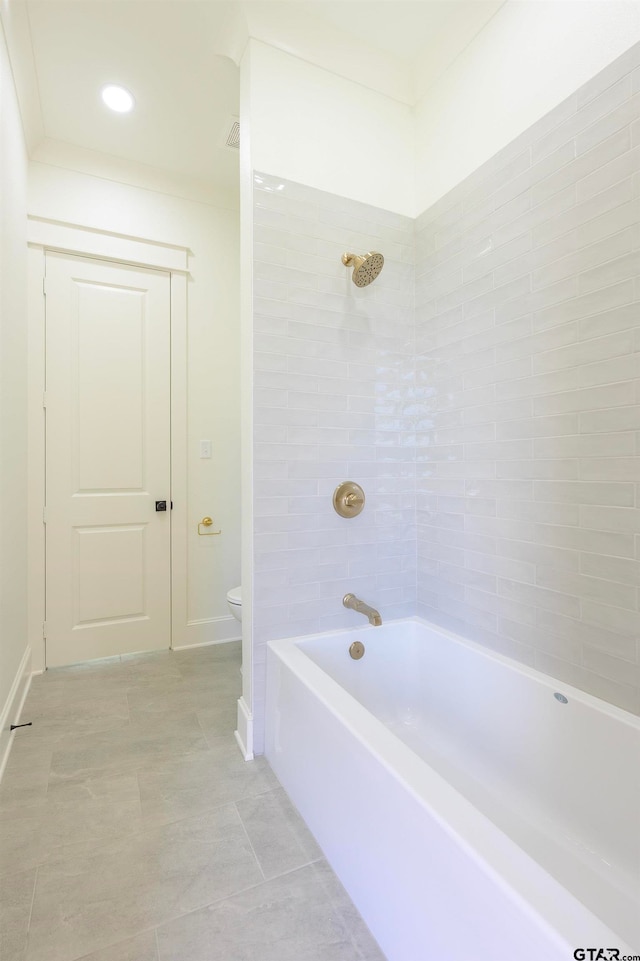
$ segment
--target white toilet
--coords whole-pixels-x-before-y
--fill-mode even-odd
[[[234,618],[241,622],[242,620],[242,609],[241,586],[238,586],[228,591],[226,595],[229,609]]]

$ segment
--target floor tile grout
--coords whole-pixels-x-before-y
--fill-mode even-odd
[[[141,821],[144,817],[144,814],[142,800],[142,793],[140,784],[139,771],[140,770],[136,770],[135,774],[138,792],[138,804],[140,813]]]
[[[266,880],[266,876],[250,837],[246,826],[236,803],[234,800],[233,804],[243,829],[245,835],[263,879]]]
[[[85,952],[81,955],[77,955],[73,958],[68,958],[64,961],[83,961],[87,958],[91,958],[96,952],[102,952],[126,942],[137,938],[149,932],[154,932],[156,943],[156,947],[158,946],[157,933],[157,928],[152,925],[147,927],[143,928],[128,936],[117,940],[89,952]]]
[[[27,924],[27,941],[25,944],[25,955],[28,942],[28,938],[31,925],[31,921],[33,912],[33,907],[35,902],[35,898],[38,878],[39,866],[36,866],[35,871],[34,878],[34,882],[31,901],[29,912],[29,916]]]
[[[216,898],[211,901],[196,907],[191,910],[164,920],[156,926],[156,931],[165,926],[209,908],[232,900],[246,893],[257,889],[264,885],[268,885],[272,882],[291,875],[313,863],[317,863],[325,859],[320,858],[316,861],[290,869],[273,878],[269,878],[263,877],[260,881],[246,886],[230,894],[220,898]],[[72,961],[81,961],[81,959],[72,959]],[[131,937],[144,932],[141,931]]]
[[[56,679],[56,695],[51,702],[57,729],[64,731],[65,716],[91,728],[91,708],[101,675],[107,678],[97,721],[107,727],[60,736],[32,755],[40,764],[33,782],[33,820],[9,809],[6,820],[27,831],[15,844],[9,827],[8,850],[14,864],[33,862],[34,876],[27,921],[28,886],[22,904],[23,953],[11,961],[45,958],[49,961],[79,961],[128,957],[134,944],[160,961],[161,928],[164,957],[191,961],[191,950],[174,946],[175,937],[203,925],[231,925],[224,944],[244,943],[242,924],[236,926],[237,911],[256,911],[257,934],[251,957],[261,950],[263,928],[272,952],[278,945],[278,926],[271,921],[272,907],[262,919],[262,904],[292,904],[302,944],[326,944],[322,928],[308,940],[306,912],[343,920],[343,914],[323,880],[328,868],[313,868],[327,862],[305,842],[304,827],[277,798],[281,789],[264,758],[243,762],[232,738],[232,710],[215,711],[220,702],[234,702],[238,696],[235,657],[215,661],[191,653],[182,674],[163,673],[151,658],[134,672],[121,660],[122,673],[111,663],[104,674],[91,671],[83,691],[83,677],[71,674],[73,698],[65,702],[65,683]],[[354,936],[340,948],[340,957],[365,958]],[[16,798],[31,797],[28,772],[18,792]],[[47,698],[34,701],[47,724]],[[183,717],[182,704],[190,718],[174,733],[174,721]],[[31,771],[29,750],[24,744],[26,765],[17,769]],[[179,853],[191,844],[197,861]],[[147,873],[144,858],[157,867]],[[222,957],[212,943],[211,958]],[[214,910],[228,902],[234,909]]]
[[[203,818],[227,807],[234,807],[250,847],[264,880],[274,880],[324,859],[322,856],[310,859],[284,871],[272,875],[266,876],[237,805],[244,800],[254,800],[265,797],[278,791],[278,787],[274,787],[256,794],[247,794],[240,797],[213,804],[197,812],[183,815],[146,826],[134,833],[121,835],[122,840],[134,836],[138,837],[153,833],[188,821]],[[84,859],[92,855],[88,852],[70,852],[65,856],[64,849],[79,842],[68,842],[54,847],[51,852],[56,858],[58,863],[62,861],[70,862],[78,858]],[[106,842],[112,838],[107,834],[99,834],[86,840],[86,844]],[[142,819],[144,815],[139,780],[139,772],[135,771],[132,775],[136,777],[138,788],[138,802]],[[35,865],[36,871],[47,865],[48,859],[46,858]],[[301,855],[305,852],[300,847]],[[114,777],[120,776],[115,773]],[[72,804],[77,802],[68,802]]]

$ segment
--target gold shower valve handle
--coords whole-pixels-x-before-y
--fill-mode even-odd
[[[198,523],[198,534],[201,536],[210,536],[222,534],[221,530],[214,531],[210,530],[201,531],[201,528],[208,528],[213,526],[213,520],[210,516],[206,516]]]
[[[363,489],[356,482],[346,481],[339,485],[336,489],[333,496],[333,504],[334,508],[339,515],[346,518],[354,517],[361,513],[365,504],[365,495]]]

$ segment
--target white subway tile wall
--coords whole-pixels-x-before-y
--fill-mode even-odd
[[[343,594],[352,591],[380,610],[385,619],[412,615],[416,610],[415,448],[416,409],[414,299],[414,220],[264,174],[254,174],[254,619],[255,749],[261,751],[265,653],[268,639],[365,624],[363,617],[342,607]],[[377,249],[385,255],[385,267],[373,285],[361,289],[352,284],[352,272],[340,262],[345,250],[360,254]],[[349,479],[365,488],[366,508],[357,518],[343,519],[333,510],[332,495],[338,483]]]
[[[359,616],[341,607],[343,593],[355,591],[389,618],[418,614],[637,714],[640,708],[640,45],[631,49],[415,220],[263,174],[254,175],[255,573],[254,637],[256,750],[261,750],[265,656],[268,639],[359,624]],[[343,250],[362,252],[378,248],[387,260],[375,284],[358,290],[340,260]],[[330,499],[338,482],[348,479],[361,483],[367,494],[366,512],[351,521],[334,514]]]
[[[631,711],[640,713],[640,134],[640,47],[634,47],[425,213],[416,221],[416,373],[421,413],[417,436],[418,612],[440,624]]]

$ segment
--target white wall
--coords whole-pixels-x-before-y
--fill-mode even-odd
[[[242,465],[241,498],[242,646],[242,695],[238,703],[236,738],[246,759],[253,758],[253,481],[253,187],[251,89],[251,59],[249,55],[243,60],[240,72],[240,203],[241,241],[240,274],[241,372],[241,461]]]
[[[27,378],[26,315],[26,193],[27,159],[18,107],[3,35],[0,29],[0,722],[0,770],[8,736],[8,725],[15,720],[14,712],[19,698],[21,667],[31,667],[24,662],[27,649],[27,544],[26,533],[27,511],[26,495],[27,463],[26,382]],[[11,693],[15,695],[12,705],[7,703]]]
[[[189,248],[190,277],[188,290],[188,606],[186,643],[216,641],[238,636],[237,624],[229,615],[225,593],[240,582],[239,349],[239,214],[232,196],[227,209],[51,165],[36,162],[30,164],[28,214]],[[222,536],[202,538],[197,535],[197,523],[204,515],[211,515]],[[199,439],[211,439],[213,446],[212,460],[199,459]]]
[[[640,3],[611,0],[576,2],[569,0],[509,0],[417,105],[415,113],[417,163],[415,217],[566,98],[640,39]]]
[[[337,23],[310,13],[308,3],[292,3],[287,0],[269,0],[268,4],[261,0],[245,1],[237,5],[238,17],[245,17],[243,49],[249,37],[255,38],[272,47],[291,54],[305,63],[327,68],[342,77],[409,105],[413,98],[413,85],[410,64],[372,44],[370,38],[362,36],[356,29],[349,29],[349,21],[361,15],[362,9],[351,5],[341,7]],[[230,48],[225,55],[233,56]]]
[[[253,168],[401,214],[412,215],[414,207],[413,191],[413,116],[411,107],[256,40],[251,40],[242,62],[243,71],[250,64],[250,83],[252,158]]]

